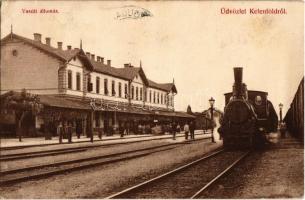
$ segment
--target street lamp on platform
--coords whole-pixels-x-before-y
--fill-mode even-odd
[[[279,105],[280,112],[279,110],[280,118],[280,123],[282,123],[282,112],[283,104],[281,102]]]
[[[213,112],[214,108],[215,98],[214,100],[212,96],[209,100],[211,112],[211,122],[212,128],[211,132],[212,142],[214,143],[215,142],[213,133],[214,131],[213,116]]]

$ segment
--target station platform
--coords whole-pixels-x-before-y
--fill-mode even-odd
[[[72,137],[72,143],[68,143],[68,139],[63,139],[61,144],[59,143],[59,139],[57,135],[56,137],[52,137],[52,139],[51,140],[47,140],[43,137],[27,138],[22,138],[22,142],[19,142],[18,138],[1,139],[0,142],[0,149],[13,149],[31,147],[35,147],[53,145],[65,145],[70,144],[68,145],[83,143],[91,143],[89,138],[85,136],[81,136],[79,139],[75,136]],[[168,139],[172,138],[172,134],[157,135],[147,134],[141,134],[143,135],[137,134],[138,135],[133,134],[131,135],[125,135],[124,137],[120,137],[120,135],[107,136],[103,136],[101,140],[98,136],[94,136],[93,141],[93,143],[99,142],[108,143],[117,143],[137,141],[153,140],[164,139],[168,138]],[[210,131],[203,132],[203,130],[196,130],[194,135],[202,135],[202,137],[207,138],[211,137]],[[182,132],[176,134],[176,137],[184,137],[184,133]]]

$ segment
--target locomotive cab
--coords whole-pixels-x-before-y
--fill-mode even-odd
[[[277,123],[277,116],[271,102],[267,98],[268,93],[267,92],[251,90],[248,91],[246,85],[242,81],[242,68],[234,68],[234,80],[233,91],[225,94],[225,102],[224,117],[220,127],[219,132],[223,138],[223,143],[226,148],[251,148],[255,146],[260,146],[266,142],[266,134],[274,129]]]

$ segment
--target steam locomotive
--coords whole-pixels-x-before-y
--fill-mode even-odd
[[[267,98],[268,92],[247,90],[247,86],[242,82],[243,68],[234,68],[234,78],[235,82],[233,86],[233,92],[227,93],[225,95],[225,104],[224,115],[220,127],[218,131],[223,139],[223,144],[225,148],[257,148],[263,147],[267,142],[267,134],[277,130],[278,117],[272,103]]]

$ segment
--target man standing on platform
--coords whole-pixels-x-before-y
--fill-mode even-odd
[[[190,135],[192,140],[196,139],[195,138],[194,134],[195,128],[194,122],[190,122]]]
[[[82,132],[83,127],[82,129],[81,121],[77,120],[79,121],[76,121],[76,134],[78,139],[80,139],[80,136]]]
[[[171,132],[173,135],[173,140],[176,140],[176,124],[174,121],[172,125],[171,123]]]
[[[67,130],[68,142],[71,143],[72,143],[72,130],[73,132],[72,127],[72,122],[68,121],[67,124]]]
[[[189,128],[189,126],[187,122],[186,122],[184,126],[185,138],[187,140],[188,140]]]

